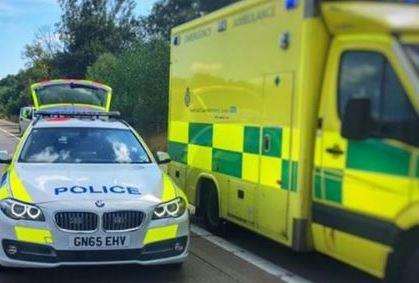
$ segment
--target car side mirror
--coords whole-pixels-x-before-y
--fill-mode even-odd
[[[11,156],[10,155],[7,151],[0,151],[0,164],[11,164],[12,160]]]
[[[348,139],[361,140],[365,139],[369,137],[372,122],[371,111],[371,103],[369,99],[362,98],[358,99],[353,99],[349,100],[346,106],[342,119],[341,136]]]
[[[171,162],[171,159],[168,153],[159,151],[157,152],[156,153],[157,162],[159,165],[166,164],[167,164]]]

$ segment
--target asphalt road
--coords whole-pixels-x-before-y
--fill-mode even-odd
[[[55,269],[20,269],[0,271],[0,283],[45,282],[76,283],[93,282],[101,283],[150,282],[214,282],[218,283],[229,282],[292,282],[297,283],[310,282],[341,282],[345,283],[354,282],[377,283],[376,279],[344,264],[317,253],[298,254],[283,246],[234,225],[228,225],[227,233],[222,238],[212,235],[198,226],[196,222],[193,228],[190,256],[181,270],[175,270],[163,266],[147,267],[133,265],[123,266],[77,267],[66,267]],[[15,124],[0,120],[0,150],[7,150],[12,153],[18,140],[18,131]]]

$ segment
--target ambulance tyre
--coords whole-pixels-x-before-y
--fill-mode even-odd
[[[391,283],[400,283],[398,282],[407,283],[418,282],[417,278],[419,278],[419,270],[417,267],[417,263],[419,260],[419,245],[417,244],[417,240],[419,237],[419,228],[415,228],[411,230],[406,232],[405,232],[398,236],[394,244],[394,250],[390,255],[387,262],[386,275],[386,282]]]
[[[210,231],[214,233],[220,233],[222,229],[222,220],[219,216],[219,203],[217,191],[214,185],[210,182],[205,182],[207,183],[205,187],[200,189],[203,189],[203,198],[201,203],[203,208],[203,216],[205,225],[208,229]]]
[[[406,283],[413,283],[418,282],[419,274],[418,261],[419,263],[419,247],[418,247],[412,251],[406,261],[405,264],[404,268],[402,272],[402,278],[401,282]]]

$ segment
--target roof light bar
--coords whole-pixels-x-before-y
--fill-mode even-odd
[[[91,118],[92,117],[106,117],[115,118],[120,117],[120,112],[116,111],[108,111],[110,112],[102,111],[89,111],[67,110],[41,110],[34,113],[35,117],[87,117]]]

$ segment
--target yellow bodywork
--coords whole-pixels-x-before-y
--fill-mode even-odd
[[[169,151],[173,160],[168,172],[195,205],[198,197],[198,185],[204,177],[215,184],[219,195],[221,217],[289,246],[297,250],[314,249],[348,263],[379,277],[384,277],[387,259],[393,248],[389,239],[375,235],[374,225],[384,224],[397,235],[419,224],[419,160],[418,148],[395,140],[383,139],[370,139],[355,144],[340,135],[341,121],[337,112],[337,94],[340,57],[346,50],[368,50],[382,54],[393,68],[416,114],[419,110],[418,79],[409,63],[401,59],[401,42],[418,42],[419,26],[419,8],[413,5],[370,2],[323,2],[321,6],[316,6],[317,1],[299,1],[296,7],[286,8],[285,1],[249,0],[241,2],[176,28],[172,32],[170,93],[169,108]],[[348,219],[371,224],[370,228],[352,230],[333,218],[334,210]],[[328,149],[337,146],[344,153],[338,157],[328,154]],[[392,166],[399,161],[400,167]]]
[[[178,225],[174,223],[174,225],[160,227],[152,228],[148,229],[148,230],[144,239],[143,244],[145,245],[156,242],[172,239],[176,238],[178,229]]]
[[[16,226],[15,229],[16,239],[19,241],[32,243],[39,244],[52,244],[53,240],[52,235],[50,231],[46,229],[32,228],[21,226]]]

